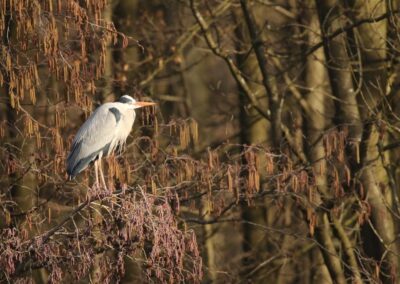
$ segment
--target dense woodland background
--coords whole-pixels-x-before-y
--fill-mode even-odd
[[[71,283],[160,283],[399,283],[400,239],[400,76],[400,2],[393,0],[110,0],[0,0],[0,282]],[[65,161],[74,134],[95,107],[104,102],[113,101],[123,94],[157,102],[157,107],[138,111],[137,120],[124,153],[105,159],[108,189],[93,188],[93,167],[89,168],[74,181],[66,182]]]

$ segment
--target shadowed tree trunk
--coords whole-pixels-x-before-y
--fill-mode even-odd
[[[390,58],[388,65],[389,72],[388,77],[387,94],[390,98],[390,106],[396,116],[400,117],[400,73],[400,65],[397,59],[400,53],[400,39],[397,32],[400,21],[399,17],[391,17],[388,21],[388,33],[387,40],[388,38],[387,46],[388,52],[387,57]],[[390,156],[388,160],[384,161],[386,169],[391,172],[391,182],[396,189],[392,191],[395,210],[395,212],[400,213],[400,171],[398,168],[398,162],[400,159],[400,143],[395,136],[390,136],[388,142],[391,147],[386,149],[390,150]],[[390,11],[394,11],[399,10],[400,4],[398,1],[389,1],[387,9]],[[400,124],[398,118],[394,123],[398,128]],[[397,231],[400,231],[400,225],[397,225]]]
[[[252,273],[263,260],[266,245],[265,232],[253,224],[257,224],[261,226],[266,225],[266,210],[263,204],[265,201],[257,201],[256,204],[249,205],[244,202],[242,206],[242,218],[248,222],[243,225],[243,248],[245,253],[243,275],[249,275],[248,277],[257,283],[261,280],[265,270],[261,268],[256,270],[256,273]],[[237,44],[237,49],[241,51],[237,57],[237,64],[244,76],[249,79],[248,85],[253,93],[257,94],[258,102],[259,106],[264,110],[268,109],[268,98],[264,87],[261,83],[263,78],[259,67],[259,63],[254,52],[246,53],[245,51],[250,49],[251,45],[251,41],[248,28],[243,18],[243,11],[239,9],[235,12]],[[270,131],[270,122],[255,109],[251,105],[243,90],[239,86],[240,112],[241,144],[249,145],[254,145],[258,144],[265,145],[271,145]],[[265,13],[265,7],[257,10],[256,17],[260,14]],[[264,157],[258,157],[260,164],[260,168],[264,163]],[[266,177],[261,176],[261,180]]]
[[[324,41],[324,46],[325,56],[328,67],[329,80],[331,85],[333,95],[338,98],[335,100],[336,110],[336,114],[335,118],[338,124],[349,128],[349,137],[356,144],[361,141],[362,131],[362,125],[356,97],[356,94],[353,82],[351,63],[346,48],[346,34],[342,33],[334,39]],[[344,26],[345,24],[342,6],[335,0],[316,0],[320,22],[322,35],[326,36],[330,31],[338,29]]]
[[[382,280],[387,281],[397,272],[397,261],[393,253],[396,249],[394,225],[391,215],[385,204],[391,204],[390,200],[385,200],[378,185],[387,184],[387,178],[378,156],[377,144],[379,137],[379,133],[371,119],[380,111],[375,109],[379,97],[383,96],[386,89],[386,83],[385,72],[379,71],[368,72],[369,68],[379,66],[369,63],[385,57],[386,26],[384,21],[380,23],[363,25],[358,28],[360,37],[350,30],[347,34],[347,39],[350,45],[347,49],[346,33],[342,33],[330,40],[325,40],[324,47],[329,76],[333,95],[337,98],[335,102],[336,108],[336,122],[342,127],[347,127],[349,142],[347,148],[348,161],[351,169],[352,175],[359,176],[361,184],[367,195],[367,199],[372,209],[370,232],[363,234],[364,241],[373,240],[369,246],[377,242],[382,244],[379,252],[368,252],[373,255],[382,262],[382,257],[386,256],[389,264],[383,262],[381,268],[383,272],[381,276]],[[339,29],[345,25],[344,7],[334,1],[317,1],[322,33],[326,36],[330,31]],[[380,1],[362,1],[357,9],[352,11],[359,11],[359,14],[351,15],[354,19],[363,19],[368,15],[367,11],[371,12],[379,10],[379,16],[385,12],[385,4]],[[358,82],[354,83],[353,69],[349,62],[354,59],[358,60]],[[356,273],[355,268],[356,264],[355,257],[348,254],[352,272]],[[330,269],[332,277],[336,277],[338,273],[334,265]],[[339,238],[343,237],[347,238],[344,230],[338,230]],[[386,222],[381,222],[383,216]],[[348,57],[351,52],[353,58]],[[341,224],[336,221],[335,225]]]
[[[11,70],[6,70],[5,66],[1,66],[2,76],[4,81],[2,89],[6,103],[5,118],[7,126],[6,138],[10,144],[6,147],[8,163],[12,162],[16,162],[21,154],[23,142],[18,132],[17,118],[19,118],[17,114],[16,97],[15,90],[10,83],[11,78],[10,77]],[[21,186],[21,180],[13,170],[11,173],[7,173],[8,179],[7,191],[5,194],[16,200],[16,206],[11,206],[14,208],[10,208],[10,213],[17,213],[25,211],[33,204],[33,200],[32,196],[29,196],[31,192],[26,192]],[[5,25],[4,29],[10,32],[4,33],[2,39],[2,45],[8,48],[14,44],[15,39],[15,24],[11,16],[8,14],[5,18],[6,27]],[[6,6],[6,11],[9,11],[10,7]],[[18,224],[18,220],[15,220]],[[12,145],[15,147],[10,147]]]
[[[382,103],[387,94],[387,66],[385,60],[387,56],[387,20],[378,22],[366,24],[358,27],[356,37],[359,50],[359,70],[358,83],[361,87],[358,99],[364,124],[363,146],[362,167],[359,173],[362,184],[367,194],[367,199],[372,208],[371,223],[365,225],[367,234],[362,234],[367,246],[371,245],[376,247],[379,251],[370,251],[381,267],[381,280],[386,283],[393,283],[399,274],[398,239],[394,222],[397,217],[392,214],[393,206],[393,191],[396,191],[395,184],[389,182],[390,171],[386,171],[382,161],[389,159],[389,152],[383,153],[379,146],[386,142],[381,135],[382,127],[380,120],[382,116]],[[370,17],[375,14],[382,15],[387,11],[386,2],[377,0],[359,1],[351,1],[352,7],[357,13],[351,15],[354,21]],[[379,246],[373,245],[378,242]]]
[[[362,126],[353,82],[352,71],[349,58],[346,47],[346,34],[342,33],[338,36],[330,40],[324,40],[324,47],[325,61],[327,65],[329,80],[333,96],[336,98],[335,103],[335,117],[334,122],[343,128],[348,128],[348,135],[350,143],[348,149],[351,162],[358,163],[358,151],[362,133]],[[341,257],[333,245],[334,238],[332,229],[330,225],[327,213],[322,212],[317,216],[320,224],[316,231],[316,238],[327,250],[322,249],[321,251],[333,281],[337,283],[345,283],[345,277],[343,268],[341,262]],[[327,0],[316,1],[316,7],[318,11],[322,36],[326,36],[331,31],[341,28],[345,23],[343,13],[343,8],[337,1]],[[360,280],[356,262],[352,270],[356,282]],[[326,191],[325,194],[329,195],[324,197],[329,199],[330,192]],[[347,241],[347,235],[344,236]]]

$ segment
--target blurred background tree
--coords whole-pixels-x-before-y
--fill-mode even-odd
[[[0,0],[0,162],[0,250],[0,282],[102,282],[145,283],[150,282],[261,283],[395,283],[399,281],[400,155],[399,3],[391,0],[303,0],[163,0],[12,1]],[[102,103],[115,100],[125,93],[140,99],[146,97],[158,103],[157,108],[141,111],[124,153],[107,158],[106,167],[109,189],[93,191],[93,171],[89,168],[74,181],[66,182],[65,161],[74,134],[93,109]]]

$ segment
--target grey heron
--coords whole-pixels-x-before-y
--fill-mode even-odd
[[[124,95],[116,102],[106,103],[97,108],[84,123],[80,128],[73,140],[70,152],[67,158],[67,172],[69,179],[73,178],[85,169],[90,163],[94,162],[95,170],[96,185],[99,186],[99,172],[104,187],[107,188],[101,164],[101,158],[109,155],[118,147],[121,149],[124,145],[133,125],[136,116],[135,109],[156,104],[152,102],[141,102],[137,101],[128,95]]]

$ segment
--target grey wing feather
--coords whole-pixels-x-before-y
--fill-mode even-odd
[[[95,111],[85,122],[78,131],[73,141],[70,153],[67,159],[67,172],[70,177],[73,177],[82,171],[93,161],[97,159],[99,155],[107,154],[110,146],[115,138],[115,134],[118,122],[115,115],[109,109],[109,104],[105,104],[96,109]]]

